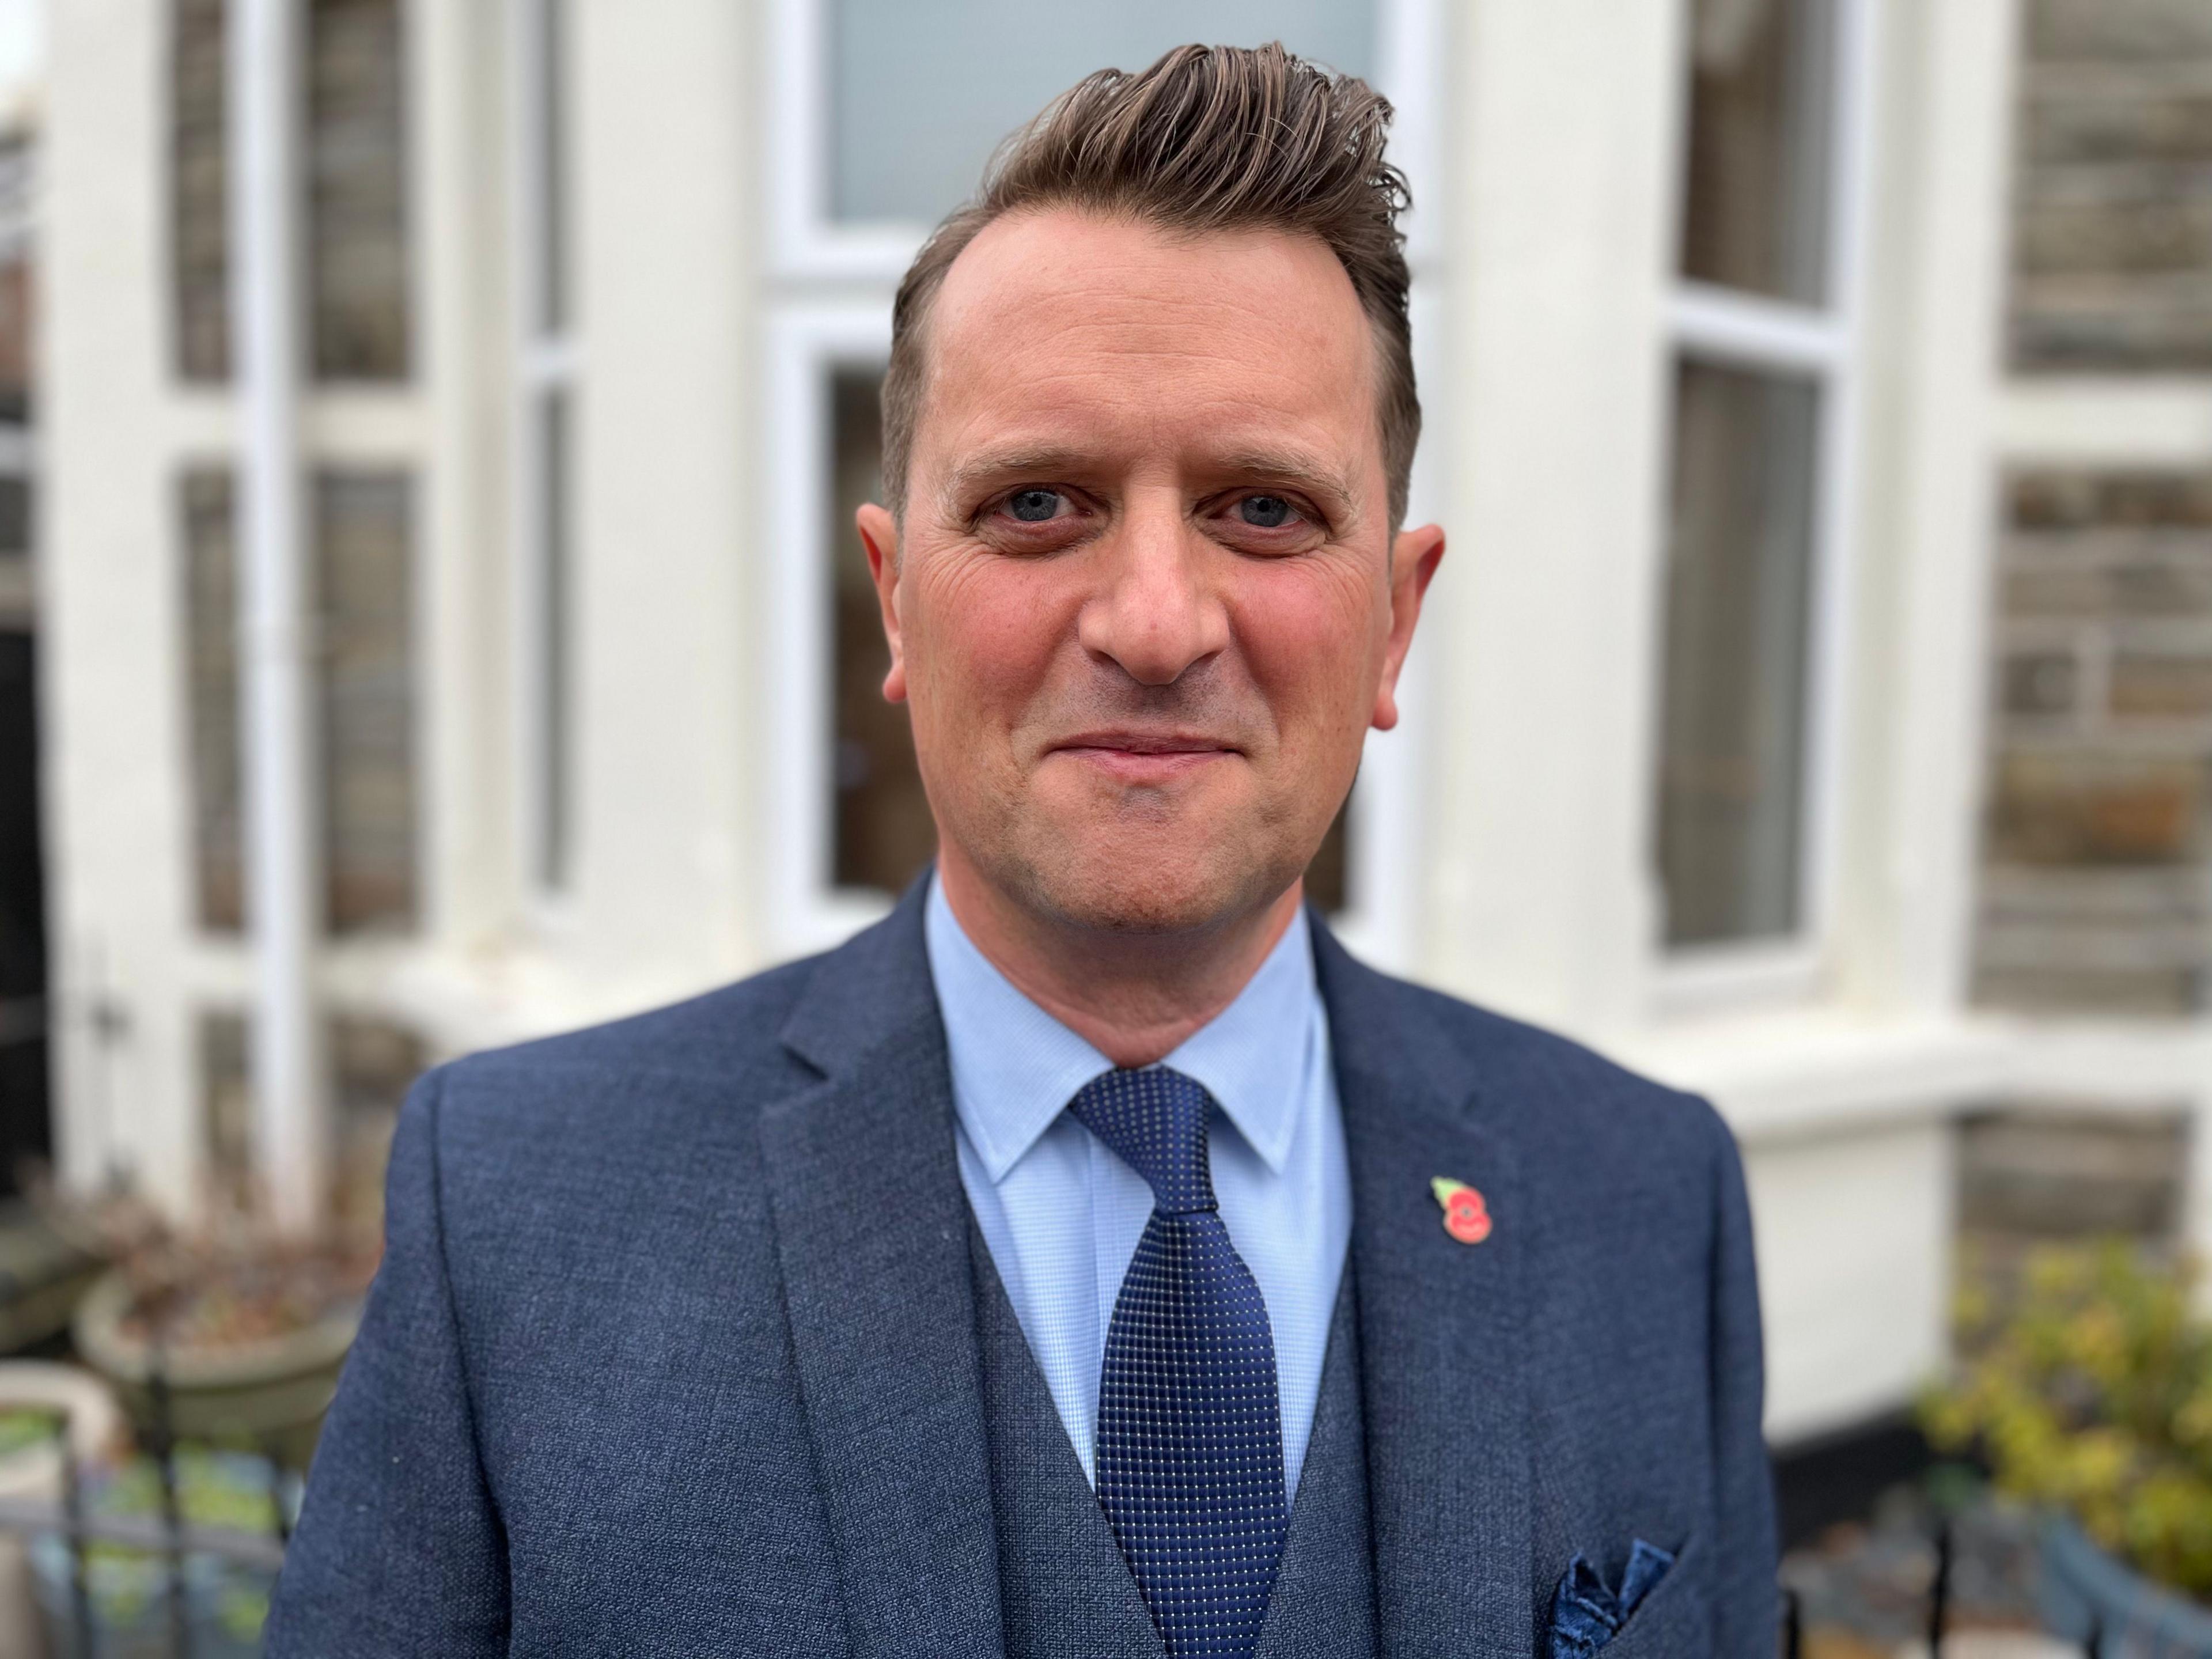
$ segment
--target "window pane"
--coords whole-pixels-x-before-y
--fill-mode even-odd
[[[1304,896],[1326,915],[1337,915],[1346,908],[1349,872],[1349,799],[1338,812],[1304,875]]]
[[[881,688],[890,659],[865,550],[853,520],[858,505],[881,499],[880,371],[841,370],[832,379],[834,474],[830,492],[834,581],[834,880],[837,885],[900,892],[935,853],[934,828],[915,762],[907,709],[884,701]]]
[[[27,559],[31,551],[33,484],[28,477],[0,473],[0,559]]]
[[[1680,945],[1784,937],[1799,927],[1808,638],[1818,393],[1809,382],[1687,362],[1679,370],[1675,402],[1673,517],[1668,567],[1656,852],[1666,903],[1666,941]]]
[[[1375,30],[1373,0],[1124,0],[1115,5],[1039,7],[1030,0],[956,0],[921,6],[907,0],[837,0],[831,13],[834,110],[831,212],[841,221],[896,220],[931,224],[969,196],[994,145],[1049,99],[1091,71],[1109,66],[1139,70],[1176,45],[1197,40],[1255,46],[1273,40],[1338,70],[1364,75],[1372,67]]]
[[[406,378],[410,354],[405,181],[404,65],[400,0],[314,0],[307,12],[309,71],[309,236],[314,374],[320,379],[394,380]]]
[[[27,255],[0,261],[0,421],[12,425],[31,421],[35,364],[33,306],[36,294],[33,263]],[[0,150],[0,171],[4,171],[6,152]]]
[[[569,506],[570,396],[558,388],[540,394],[533,407],[536,561],[535,726],[534,878],[543,888],[557,890],[568,886],[572,874],[571,780],[574,721],[572,651],[574,574]]]
[[[404,49],[400,0],[313,0],[304,9],[307,149],[301,183],[306,197],[310,363],[321,379],[395,380],[408,375],[410,342]],[[170,0],[171,275],[178,370],[189,381],[219,381],[228,377],[226,0]]]
[[[238,606],[234,550],[232,477],[227,467],[190,471],[181,480],[179,505],[185,566],[187,698],[193,807],[197,917],[202,928],[234,931],[242,926],[242,748],[239,728],[240,696],[235,649]]]
[[[1830,158],[1831,76],[1834,0],[1695,0],[1692,15],[1690,118],[1681,269],[1690,278],[1807,304],[1822,303]]]
[[[329,1224],[341,1240],[373,1249],[381,1236],[382,1190],[391,1139],[405,1091],[427,1063],[422,1038],[406,1028],[380,1018],[336,1013],[325,1020],[325,1037],[331,1103]],[[257,1189],[251,1074],[252,1021],[241,1011],[204,1010],[198,1024],[203,1146],[212,1205],[222,1218],[254,1213]]]
[[[228,374],[227,204],[227,77],[224,0],[173,0],[170,10],[170,225],[174,338],[178,372],[188,381],[221,380]]]
[[[323,628],[322,725],[329,923],[333,932],[409,927],[414,921],[416,895],[416,796],[413,763],[411,481],[404,472],[331,472],[317,477],[319,609]]]
[[[559,335],[568,323],[567,202],[569,185],[568,125],[566,95],[569,17],[566,0],[538,0],[536,60],[531,66],[537,81],[530,94],[536,102],[530,112],[529,142],[534,146],[527,177],[534,197],[531,207],[533,326],[542,335]]]
[[[400,472],[330,473],[315,479],[315,580],[323,651],[317,693],[321,720],[322,822],[328,922],[333,931],[411,926],[416,900],[413,737],[411,482]],[[182,480],[183,541],[186,565],[188,699],[199,924],[210,930],[237,930],[244,922],[243,779],[232,476],[226,468],[191,471]]]

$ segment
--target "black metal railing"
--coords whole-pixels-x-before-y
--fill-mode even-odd
[[[1945,1638],[1949,1632],[1953,1586],[1958,1545],[1952,1519],[1944,1516],[1937,1519],[1933,1540],[1934,1567],[1929,1586],[1926,1634],[1927,1650],[1931,1659],[1942,1659]],[[1796,1589],[1785,1583],[1781,1587],[1780,1648],[1784,1659],[1802,1659],[1805,1649],[1803,1603]],[[2088,1627],[2081,1647],[2086,1659],[2105,1659],[2109,1651],[2104,1630],[2093,1607]]]
[[[275,1576],[289,1546],[291,1520],[282,1462],[274,1443],[259,1446],[257,1459],[269,1470],[267,1530],[195,1523],[188,1519],[170,1384],[158,1362],[149,1370],[149,1421],[141,1448],[153,1466],[159,1497],[157,1514],[100,1513],[89,1499],[91,1488],[73,1444],[67,1412],[57,1409],[50,1413],[59,1457],[59,1494],[56,1499],[0,1498],[0,1533],[59,1539],[68,1559],[68,1633],[76,1659],[98,1659],[103,1637],[94,1585],[93,1550],[101,1545],[138,1552],[161,1561],[168,1650],[173,1659],[193,1659],[195,1642],[187,1596],[187,1558],[204,1558]],[[50,1616],[42,1595],[35,1615]]]

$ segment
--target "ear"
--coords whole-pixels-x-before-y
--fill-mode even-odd
[[[880,506],[870,502],[858,507],[854,520],[866,550],[879,604],[891,661],[882,690],[886,700],[894,703],[904,701],[907,692],[902,631],[897,607],[899,566],[897,524],[890,513]]]
[[[1388,731],[1399,722],[1395,690],[1426,591],[1445,550],[1445,536],[1441,527],[1433,524],[1402,532],[1394,540],[1389,581],[1390,626],[1371,720],[1375,729]]]

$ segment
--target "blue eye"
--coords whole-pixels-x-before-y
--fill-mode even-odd
[[[1060,497],[1058,492],[1044,489],[1027,489],[1014,493],[1006,500],[1006,511],[1017,520],[1033,523],[1048,521],[1054,516]]]
[[[1272,528],[1281,527],[1295,515],[1295,510],[1285,498],[1262,495],[1246,497],[1238,505],[1239,515],[1243,522],[1256,527]]]

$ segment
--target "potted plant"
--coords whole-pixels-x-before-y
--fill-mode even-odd
[[[111,1383],[140,1428],[185,1440],[247,1443],[267,1449],[288,1468],[304,1469],[357,1325],[376,1259],[374,1251],[347,1238],[283,1239],[235,1217],[198,1233],[179,1232],[146,1206],[112,1198],[102,1205],[96,1224],[114,1263],[78,1304],[72,1328],[78,1355]]]
[[[1967,1357],[1954,1381],[1924,1401],[1923,1425],[1939,1449],[1976,1451],[1989,1465],[1998,1491],[2045,1512],[2045,1616],[2054,1630],[2078,1640],[2155,1639],[2169,1655],[2212,1655],[2212,1325],[2197,1313],[2193,1270],[2120,1243],[2046,1249],[2027,1258],[2015,1291],[1970,1290],[1960,1300],[1960,1346]]]

